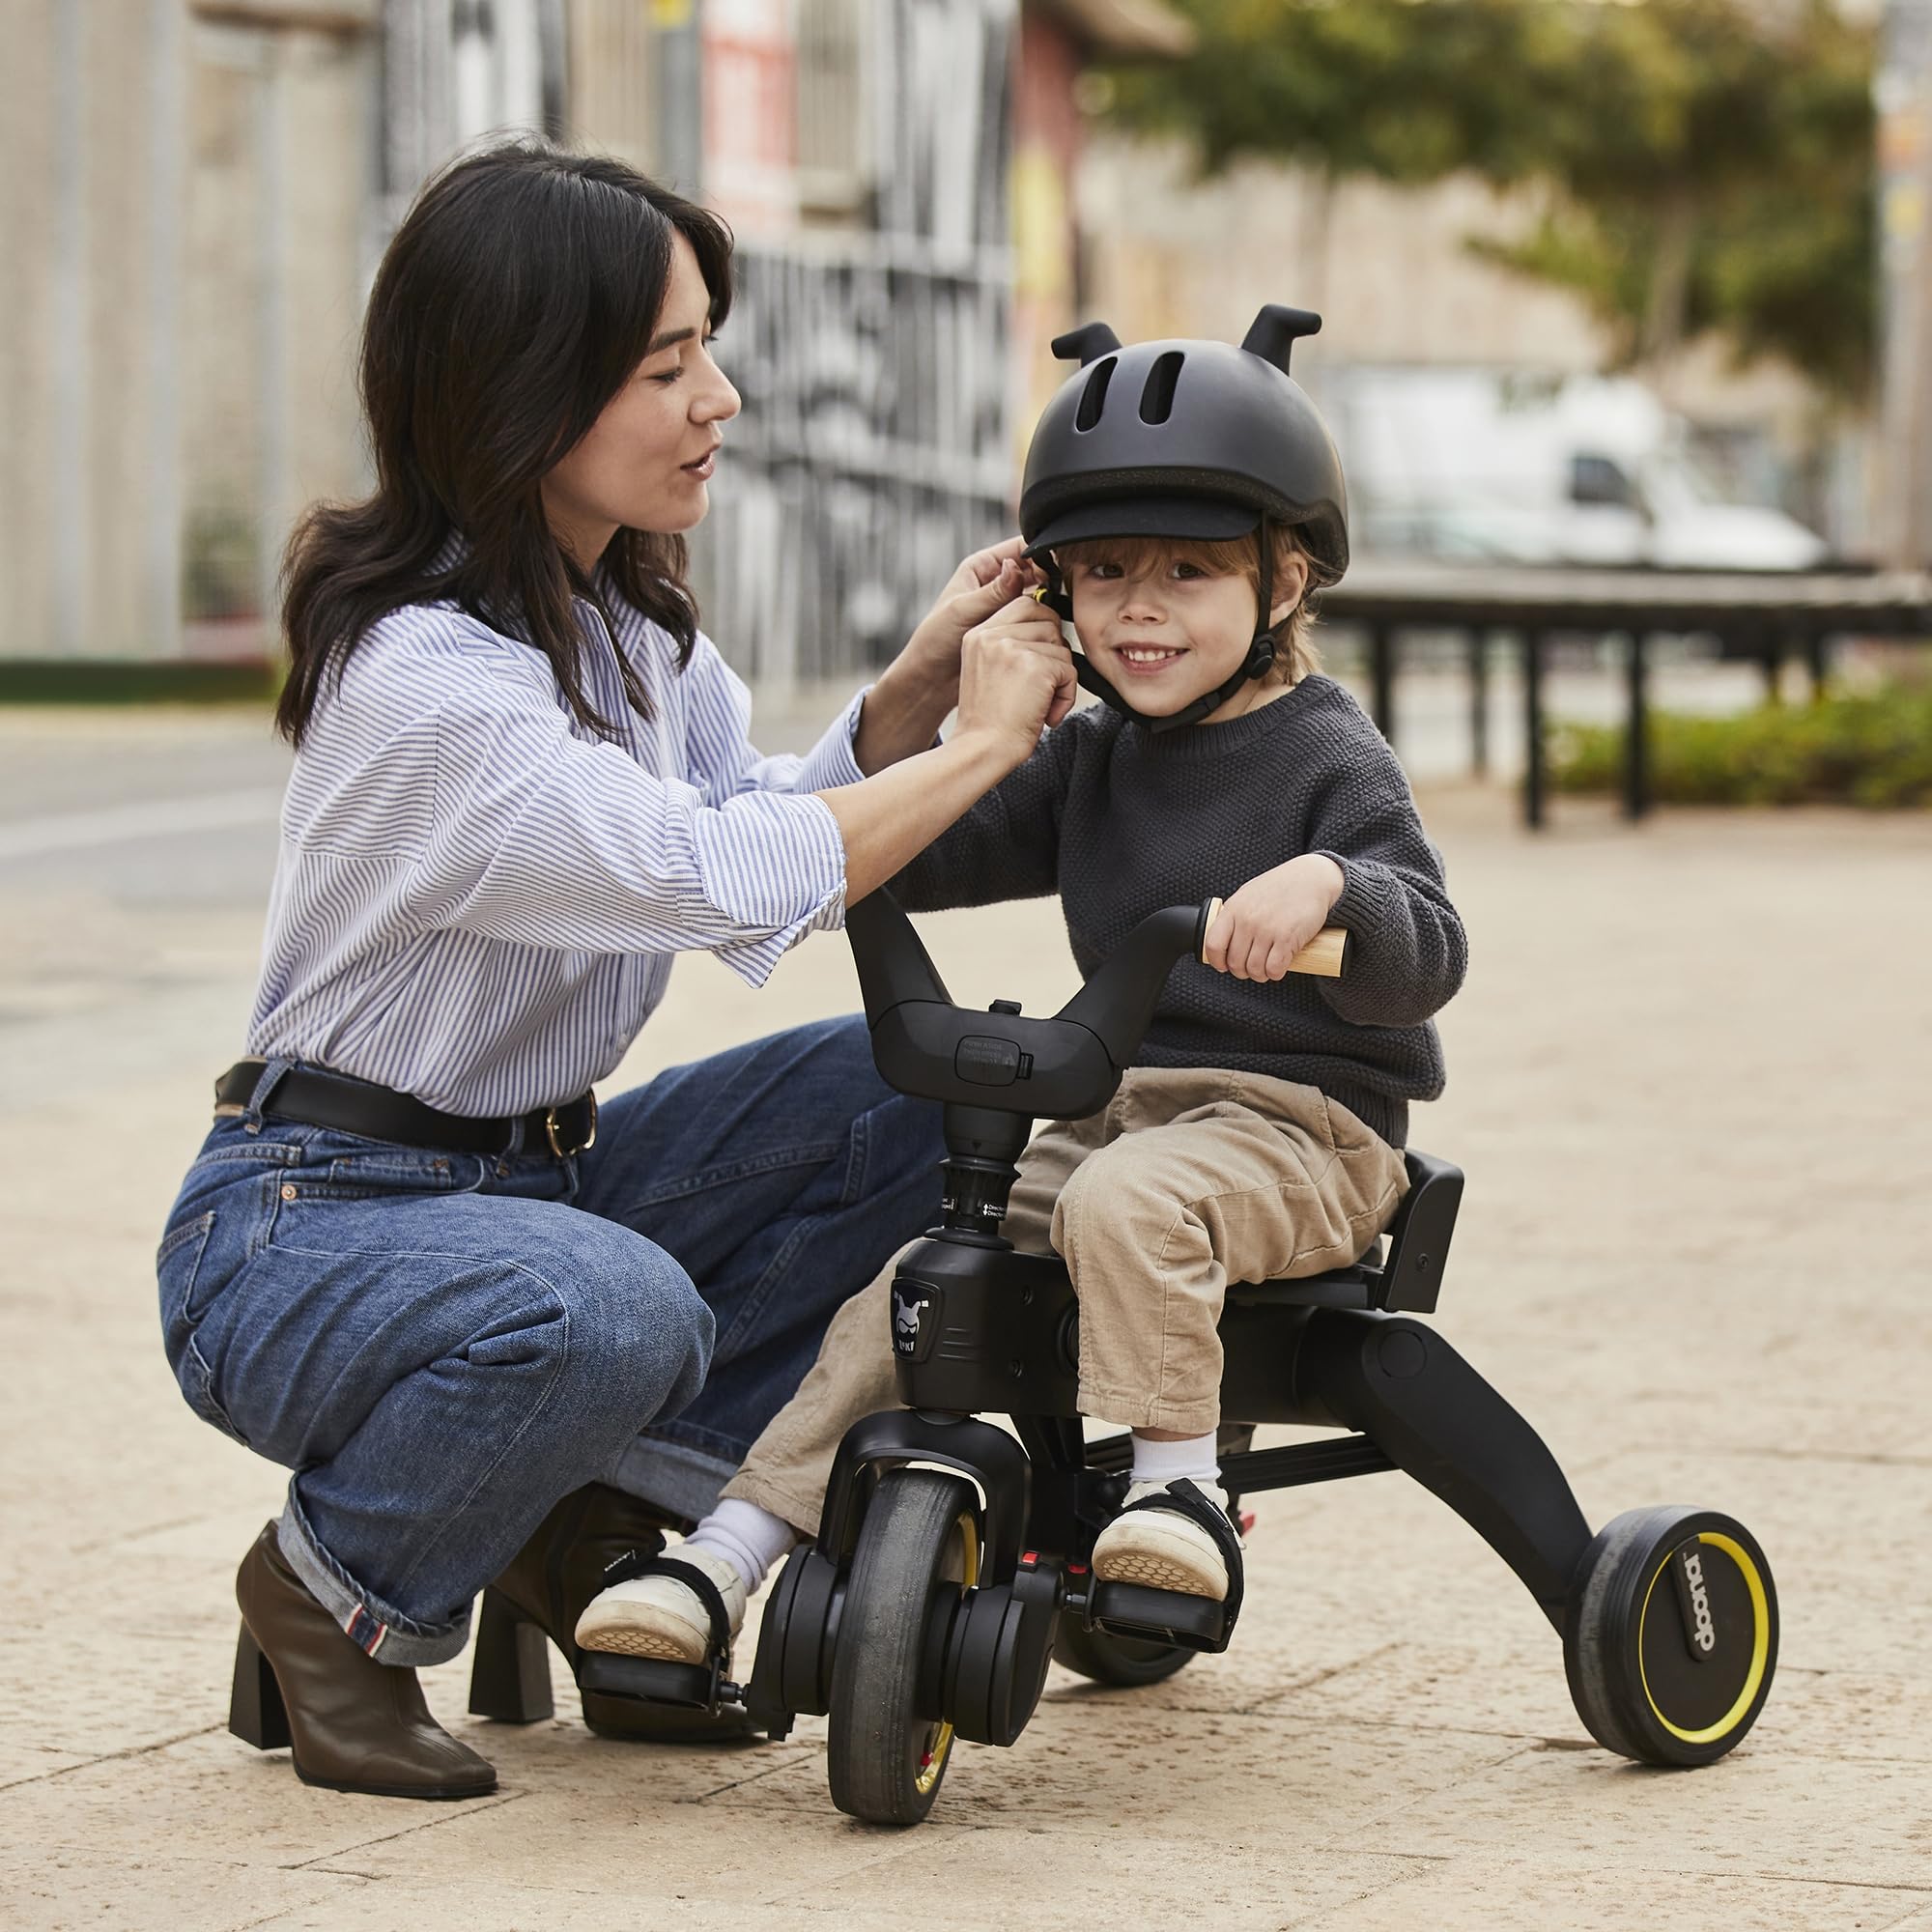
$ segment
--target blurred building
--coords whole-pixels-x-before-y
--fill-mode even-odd
[[[185,0],[43,0],[7,8],[0,82],[0,233],[10,287],[0,322],[0,651],[10,656],[156,657],[260,638],[256,620],[272,560],[262,532],[308,493],[351,489],[360,473],[347,387],[365,252],[376,65],[374,3],[187,5]]]
[[[11,294],[0,316],[0,656],[126,659],[268,653],[280,543],[301,504],[366,485],[353,384],[361,307],[380,250],[424,176],[469,141],[516,127],[618,154],[719,206],[740,234],[740,298],[720,352],[748,398],[696,556],[707,623],[744,669],[778,681],[853,668],[895,649],[960,554],[1009,526],[1015,437],[1051,336],[1074,312],[1072,215],[1080,140],[1072,91],[1084,60],[1175,51],[1186,30],[1155,0],[15,0],[0,15],[0,236]]]
[[[1010,273],[1007,196],[1013,6],[1001,0],[710,0],[701,14],[703,186],[739,233],[738,296],[719,351],[747,406],[728,435],[711,517],[693,540],[707,624],[742,669],[777,685],[881,661],[897,648],[962,554],[1000,535],[1008,520]]]
[[[1102,314],[1127,335],[1239,334],[1264,299],[1321,308],[1328,326],[1295,359],[1313,388],[1345,367],[1472,366],[1566,374],[1601,368],[1607,346],[1578,302],[1478,260],[1463,238],[1517,233],[1535,210],[1467,180],[1416,191],[1256,165],[1203,185],[1174,151],[1090,133],[1088,67],[1184,54],[1190,29],[1162,0],[10,0],[0,14],[0,225],[10,294],[0,316],[0,656],[141,658],[265,654],[281,540],[302,502],[365,486],[354,384],[359,312],[381,247],[425,175],[469,141],[515,127],[617,154],[718,205],[740,235],[740,298],[720,353],[747,396],[695,554],[706,622],[741,668],[771,682],[847,672],[894,650],[959,554],[1009,528],[1019,450],[1038,406],[1059,377],[1045,345],[1073,320]],[[1893,0],[1888,125],[1888,409],[1900,526],[1892,548],[1925,556],[1932,433],[1927,273],[1914,250],[1929,151],[1920,139],[1931,0]],[[1731,375],[1706,350],[1655,376],[1746,495],[1786,495],[1815,434],[1815,399],[1789,371]],[[1815,515],[1856,542],[1862,508],[1855,454],[1823,476]]]

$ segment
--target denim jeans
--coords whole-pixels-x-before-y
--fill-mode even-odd
[[[893,1094],[873,1070],[867,1026],[857,1017],[800,1028],[669,1071],[604,1106],[595,1147],[571,1160],[521,1148],[502,1157],[410,1148],[278,1120],[255,1107],[213,1125],[179,1194],[156,1257],[165,1351],[197,1415],[294,1472],[277,1535],[286,1559],[356,1641],[385,1663],[433,1663],[461,1650],[474,1594],[505,1566],[560,1496],[602,1479],[681,1515],[699,1515],[811,1365],[831,1315],[935,1214],[942,1150],[937,1107]]]

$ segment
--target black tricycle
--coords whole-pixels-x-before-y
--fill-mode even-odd
[[[828,1715],[830,1790],[838,1808],[868,1823],[914,1824],[928,1814],[957,1739],[1009,1747],[1034,1714],[1051,1659],[1103,1685],[1147,1686],[1229,1644],[1240,1608],[1237,1570],[1226,1602],[1091,1577],[1091,1548],[1126,1491],[1130,1436],[1086,1440],[1075,1400],[1079,1308],[1061,1260],[1014,1251],[999,1228],[1035,1119],[1082,1119],[1105,1107],[1134,1056],[1174,962],[1202,949],[1217,902],[1151,915],[1055,1017],[1031,1019],[1004,999],[982,1013],[953,1005],[912,923],[883,889],[851,907],[847,919],[880,1072],[897,1090],[944,1105],[944,1220],[901,1260],[891,1295],[900,1408],[852,1427],[838,1452],[818,1538],[792,1554],[771,1590],[749,1686],[709,1668],[586,1653],[584,1688],[714,1709],[736,1700],[776,1739],[803,1713]],[[1730,1516],[1678,1504],[1629,1511],[1593,1535],[1557,1463],[1532,1428],[1420,1317],[1435,1312],[1463,1183],[1458,1168],[1409,1150],[1409,1188],[1386,1233],[1352,1266],[1310,1277],[1230,1285],[1223,1313],[1223,1484],[1231,1496],[1402,1468],[1462,1516],[1519,1576],[1562,1639],[1569,1687],[1582,1723],[1605,1748],[1656,1767],[1707,1765],[1732,1749],[1755,1722],[1775,1673],[1778,1611],[1770,1568],[1754,1537]],[[1268,1449],[1237,1448],[1262,1422],[1329,1426],[1341,1435]],[[1301,971],[1346,971],[1346,936],[1332,929],[1295,962]]]

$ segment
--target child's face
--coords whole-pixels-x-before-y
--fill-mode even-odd
[[[1058,559],[1072,598],[1074,622],[1083,651],[1134,710],[1154,717],[1171,716],[1235,676],[1246,659],[1258,626],[1254,572],[1228,554],[1250,552],[1251,542],[1241,545],[1089,544],[1069,547]],[[1280,694],[1280,686],[1245,685],[1205,722],[1220,722]],[[1299,599],[1306,565],[1297,556],[1277,588],[1277,610],[1285,616]]]

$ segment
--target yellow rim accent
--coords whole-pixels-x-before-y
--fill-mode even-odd
[[[1646,1590],[1637,1632],[1637,1661],[1645,1696],[1660,1724],[1672,1736],[1693,1746],[1717,1741],[1732,1729],[1748,1710],[1763,1680],[1769,1653],[1770,1630],[1769,1606],[1762,1579],[1755,1563],[1735,1540],[1719,1533],[1704,1532],[1696,1540],[1719,1548],[1732,1558],[1745,1577],[1752,1605],[1754,1628],[1753,1654],[1744,1686],[1732,1707],[1715,1724],[1692,1732],[1671,1722],[1659,1707],[1647,1682],[1643,1664],[1643,1634],[1652,1595],[1668,1563],[1660,1566]]]
[[[916,1776],[915,1788],[922,1797],[934,1790],[943,1774],[954,1733],[951,1720],[943,1720],[934,1727],[928,1742],[923,1765]],[[962,1512],[957,1521],[962,1552],[961,1590],[973,1588],[977,1582],[979,1552],[977,1526],[971,1512]]]

